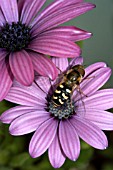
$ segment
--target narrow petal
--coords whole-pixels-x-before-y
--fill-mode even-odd
[[[68,40],[54,37],[50,38],[49,36],[45,36],[43,37],[39,37],[33,40],[29,46],[29,49],[33,50],[37,52],[52,56],[59,57],[67,58],[71,58],[79,56],[81,52],[80,47],[73,42],[69,41]]]
[[[111,69],[108,67],[103,68],[105,67],[98,69],[97,70],[93,72],[81,82],[80,87],[81,92],[83,92],[83,94],[79,92],[78,94],[76,90],[75,90],[73,94],[73,99],[75,102],[82,98],[86,98],[86,95],[89,96],[93,94],[107,82],[111,74]]]
[[[34,158],[39,156],[41,155],[48,149],[52,142],[56,134],[58,123],[59,122],[53,119],[55,118],[52,118],[50,119],[45,122],[40,126],[39,127],[36,131],[31,140],[29,148],[29,152],[31,156],[32,157]]]
[[[35,111],[37,109],[35,107],[23,106],[18,106],[14,107],[6,111],[1,115],[0,120],[4,123],[9,124],[10,123],[16,118],[24,114]]]
[[[51,80],[50,82],[49,78],[41,76],[36,76],[35,80],[38,85],[42,90],[44,92],[47,94],[49,93],[51,86]]]
[[[18,0],[18,9],[19,15],[20,17],[23,7],[23,6],[26,0]]]
[[[111,75],[111,69],[107,67],[103,68],[102,68],[92,73],[89,77],[89,79],[86,79],[82,82],[80,88],[81,86],[81,89],[85,95],[90,95],[94,93],[95,92],[100,88],[107,82]],[[91,77],[93,78],[90,78]]]
[[[57,68],[56,67],[52,61],[47,57],[41,54],[33,52],[29,53],[29,54],[31,57],[33,64],[34,68],[40,75],[48,77],[52,80],[56,79],[56,78],[58,74]]]
[[[91,75],[89,74],[91,74],[95,71],[101,68],[106,67],[107,67],[106,63],[102,62],[98,62],[93,64],[92,64],[86,68],[85,69],[85,78],[89,76]]]
[[[74,58],[70,61],[69,66],[82,65],[83,65],[83,58],[84,57],[80,56],[76,58]]]
[[[68,66],[68,59],[66,58],[60,58],[52,57],[52,60],[53,62],[59,70],[59,71],[61,74],[60,69],[62,72],[66,70]]]
[[[65,39],[75,42],[83,40],[91,37],[92,35],[91,33],[78,28],[74,26],[61,26],[50,30],[48,30],[40,35],[47,36],[48,36],[52,38],[54,36]]]
[[[13,76],[10,69],[9,64],[3,59],[4,60],[0,61],[0,101],[4,99],[9,91],[12,85],[13,77]]]
[[[0,8],[0,26],[1,26],[5,25],[6,21],[4,16]]]
[[[0,63],[3,59],[4,61],[6,56],[7,56],[7,52],[5,50],[1,49],[0,50]]]
[[[50,117],[49,113],[43,110],[39,111],[41,110],[37,110],[30,112],[30,111],[27,113],[20,116],[14,120],[11,124],[9,128],[9,130],[11,134],[16,136],[21,135],[27,134],[32,132],[36,130],[39,126],[40,125],[48,119],[50,118]]]
[[[88,97],[84,98],[83,102],[84,102],[87,108],[93,108],[103,110],[107,110],[111,108],[113,108],[113,89],[102,89],[104,90],[100,90],[95,93],[92,95]]]
[[[95,148],[103,150],[104,148],[105,150],[108,145],[108,142],[106,137],[104,133],[94,124],[87,120],[79,117],[78,116],[74,116],[73,119],[70,120],[70,121],[75,128],[79,136],[87,143]]]
[[[62,150],[61,145],[60,147],[60,143],[58,139],[58,136],[57,133],[54,139],[49,148],[48,155],[49,153],[49,158],[51,165],[55,168],[60,168],[64,163],[66,158],[63,153]]]
[[[90,121],[100,128],[100,129],[105,130],[113,130],[113,114],[109,112],[95,109],[90,108],[86,108],[85,110],[85,114],[84,114],[86,119]],[[80,113],[81,112],[84,110],[80,109]],[[79,115],[79,111],[77,111],[78,113]]]
[[[63,151],[68,158],[74,161],[77,159],[80,153],[80,143],[79,138],[75,129],[68,120],[64,121],[61,121],[59,127],[59,135],[61,146],[63,150]]]
[[[37,24],[39,21],[40,20],[41,20],[52,13],[56,10],[58,10],[62,5],[64,0],[56,0],[50,4],[45,8],[42,10],[39,16],[35,18],[31,25],[32,28],[33,26],[32,31],[33,34],[35,29],[36,31],[37,29]]]
[[[96,78],[96,74],[100,71],[98,70],[103,71],[99,69],[102,69],[107,67],[106,64],[107,63],[102,62],[98,62],[93,64],[92,64],[86,68],[85,69],[85,75],[80,85],[80,88],[83,88],[85,85],[90,84],[91,85],[90,81],[95,79],[93,78]],[[74,100],[77,101],[81,98],[81,96],[79,92],[78,95],[76,90],[75,89],[73,96],[74,96]],[[85,95],[83,96],[84,98],[86,94],[82,91],[84,90],[81,90],[84,94]]]
[[[30,94],[28,95],[34,96],[39,99],[39,98],[43,101],[45,102],[46,100],[45,99],[47,95],[45,91],[41,90],[44,88],[40,86],[40,88],[37,84],[39,83],[35,83],[38,81],[36,80],[40,78],[39,77],[38,75],[36,78],[35,76],[35,82],[33,82],[31,86],[24,86],[15,80],[13,82],[13,87],[11,89],[15,88],[16,87],[20,88],[20,92],[22,88],[23,89],[25,93]]]
[[[79,3],[83,1],[84,0],[70,0],[72,1],[66,0],[56,0],[50,4],[45,8],[43,9],[38,17],[36,17],[32,24],[33,27],[36,23],[37,26],[38,21],[41,20],[49,15],[50,15],[54,12],[63,7],[74,3]]]
[[[8,23],[17,22],[18,22],[18,11],[17,0],[12,0],[14,1],[10,0],[1,0],[0,3],[0,5],[6,20]]]
[[[21,23],[26,23],[28,25],[35,16],[46,1],[47,0],[40,0],[36,1],[38,0],[34,0],[30,1],[32,0],[27,0],[26,2],[25,0],[23,7],[20,20],[23,22]]]
[[[49,15],[46,17],[45,17],[39,21],[38,22],[36,27],[35,25],[35,29],[34,34],[35,34],[39,33],[38,34],[43,31],[45,31],[51,29],[55,27],[72,19],[92,9],[95,7],[93,4],[89,3],[78,3],[78,5],[75,1],[75,4],[68,5],[58,9],[59,10],[54,11],[51,15]],[[36,32],[37,27],[38,29]]]
[[[36,92],[35,90],[35,93],[32,93],[28,91],[28,87],[25,91],[25,89],[22,89],[18,87],[12,87],[5,99],[11,102],[22,105],[29,106],[36,106],[36,105],[40,107],[40,105],[43,106],[45,106],[45,102],[44,99],[41,98],[35,95],[37,94],[35,94]]]
[[[14,76],[17,80],[18,81],[22,84],[26,86],[27,86],[31,85],[34,79],[34,71],[32,62],[30,57],[26,51],[22,50],[21,52],[17,52],[10,54],[9,59],[10,66]]]

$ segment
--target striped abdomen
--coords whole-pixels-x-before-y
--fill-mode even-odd
[[[72,87],[68,87],[65,83],[63,83],[59,85],[54,92],[53,97],[52,95],[52,100],[56,105],[57,106],[63,105],[68,98],[70,98],[71,93],[72,91]]]

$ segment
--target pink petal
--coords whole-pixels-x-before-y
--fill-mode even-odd
[[[68,158],[74,161],[77,159],[80,153],[80,143],[77,133],[75,129],[68,120],[64,121],[61,121],[59,127],[59,135],[61,146],[63,150],[63,151]]]
[[[32,112],[36,110],[36,108],[35,107],[23,106],[17,106],[15,107],[14,107],[10,109],[5,111],[1,116],[0,120],[4,123],[9,124],[10,123],[16,118],[20,116],[29,112]]]
[[[79,117],[78,116],[74,116],[72,120],[71,118],[70,121],[75,128],[79,136],[87,143],[95,148],[103,150],[104,148],[105,150],[108,145],[108,142],[106,137],[104,133],[94,124],[87,120]]]
[[[61,8],[60,8],[52,13],[53,14],[46,16],[48,17],[45,17],[39,21],[38,22],[36,26],[35,25],[35,29],[34,33],[35,35],[47,30],[51,29],[57,26],[74,18],[94,8],[95,6],[93,4],[89,3],[79,3],[77,4],[76,2],[70,5],[65,6]]]
[[[86,95],[89,96],[93,94],[107,82],[111,74],[111,69],[107,67],[103,68],[105,67],[98,69],[90,74],[89,77],[86,78],[81,82],[80,87],[81,91],[85,94],[81,94],[80,96],[80,91],[78,94],[76,90],[74,91],[73,95],[73,99],[74,101],[78,101],[81,97],[84,98],[86,98]]]
[[[18,9],[19,15],[20,17],[23,7],[23,6],[26,0],[18,0]]]
[[[74,3],[79,3],[83,1],[84,0],[75,0],[77,1],[73,0],[69,1],[70,0],[56,0],[50,4],[45,8],[43,9],[39,16],[35,18],[34,23],[33,21],[32,26],[36,24],[37,24],[38,21],[41,20],[49,15],[50,15],[54,12],[63,7]]]
[[[86,79],[86,83],[85,81],[81,83],[81,90],[85,93],[83,94],[89,95],[93,94],[95,92],[105,84],[108,80],[111,74],[111,69],[107,67],[108,68],[102,68],[96,71],[89,76],[89,79]],[[91,77],[93,78],[90,78]]]
[[[28,54],[31,56],[31,57],[33,64],[35,70],[41,75],[48,77],[53,80],[56,79],[56,78],[58,74],[57,68],[56,67],[51,60],[52,59],[50,59],[47,57],[41,54],[35,53],[36,52],[32,52]]]
[[[100,110],[98,109],[87,108],[85,111],[85,118],[93,123],[101,129],[104,130],[113,130],[113,114],[109,112]],[[80,109],[80,111],[84,111],[82,110]],[[79,110],[78,113],[79,115]]]
[[[64,163],[66,158],[65,157],[63,153],[62,152],[62,151],[58,138],[57,134],[54,139],[53,140],[53,141],[50,146],[49,149],[48,154],[49,152],[49,158],[51,165],[55,168],[60,168]]]
[[[45,93],[42,89],[42,87],[39,87],[36,82],[37,82],[37,77],[35,77],[35,82],[31,84],[33,85],[29,86],[24,86],[15,80],[13,82],[13,86],[15,86],[11,88],[13,89],[15,87],[19,87],[21,92],[21,89],[25,90],[23,91],[25,92],[32,96],[32,95],[39,99],[40,98],[43,102],[47,102],[46,101],[45,99],[47,95],[46,92]],[[38,76],[38,80],[39,78],[41,76]]]
[[[26,51],[22,50],[21,52],[17,52],[13,53],[10,54],[9,59],[10,66],[14,76],[17,80],[18,81],[22,84],[26,86],[27,86],[31,85],[34,79],[34,72],[32,62],[30,57]]]
[[[17,22],[18,22],[18,13],[17,0],[12,0],[14,1],[10,0],[1,0],[0,3],[0,5],[6,20],[8,23]]]
[[[54,120],[54,118],[52,118],[50,119],[45,122],[40,126],[39,127],[36,131],[31,140],[29,148],[29,152],[31,156],[31,157],[35,158],[41,155],[48,149],[52,142],[55,136],[57,131],[58,121]]]
[[[83,0],[70,0],[72,1],[66,0],[54,0],[54,2],[53,2],[49,5],[41,12],[41,16],[39,16],[40,20],[48,16],[48,15],[52,15],[51,14],[59,9],[72,4],[83,2]]]
[[[91,33],[78,28],[74,26],[61,26],[56,28],[48,30],[47,31],[42,33],[41,35],[46,36],[48,36],[52,38],[54,36],[69,40],[74,42],[83,40],[91,37],[92,35]]]
[[[44,102],[45,97],[44,99],[40,98],[40,95],[39,97],[35,94],[36,92],[35,90],[35,93],[33,93],[29,92],[28,88],[24,89],[23,89],[19,87],[12,87],[5,99],[11,102],[22,105],[29,106],[37,106],[41,107],[40,106],[44,107],[45,105],[45,100]]]
[[[102,62],[98,62],[93,64],[92,64],[86,68],[85,69],[85,75],[80,85],[80,88],[84,87],[85,85],[90,83],[90,81],[94,79],[95,77],[96,79],[96,73],[100,72],[98,71],[104,71],[99,69],[102,69],[107,67],[106,64],[107,63]],[[81,98],[80,92],[78,95],[76,95],[77,91],[74,91],[74,95],[72,96],[76,96],[74,100],[76,100],[76,101]],[[85,97],[85,96],[86,95],[82,96]],[[84,91],[83,93],[85,94]]]
[[[13,76],[10,69],[9,64],[3,59],[4,60],[0,61],[0,101],[4,99],[9,91],[12,85],[13,77]]]
[[[68,66],[68,59],[66,58],[60,58],[52,57],[52,60],[53,62],[59,70],[58,69],[59,73],[61,73],[60,70],[62,71],[62,72],[66,70]]]
[[[50,82],[49,78],[41,76],[36,76],[35,81],[37,82],[35,83],[39,85],[38,86],[43,90],[41,91],[46,92],[44,93],[48,95],[49,90],[50,92],[51,84],[51,80]]]
[[[34,0],[30,1],[32,0],[29,0],[25,1],[25,2],[23,6],[22,12],[20,20],[23,22],[21,23],[26,23],[28,25],[35,16],[46,1],[47,0],[40,0],[36,1],[38,0]]]
[[[39,21],[40,20],[41,20],[49,15],[60,8],[62,6],[63,2],[63,0],[56,0],[50,4],[45,8],[43,9],[39,16],[35,18],[31,25],[31,27],[34,27],[32,28],[33,34],[35,29],[37,30],[37,24]]]
[[[3,60],[5,60],[5,58],[7,55],[8,54],[5,50],[1,49],[0,50],[0,62]]]
[[[44,37],[39,37],[33,40],[29,46],[29,49],[31,49],[37,52],[52,56],[59,57],[67,58],[67,57],[71,58],[79,56],[81,52],[80,47],[73,42],[69,41],[68,40],[54,37],[52,37],[52,39],[48,36],[42,36]]]
[[[5,25],[6,21],[2,12],[0,8],[0,26],[1,26]]]
[[[14,120],[13,121],[10,126],[9,130],[11,134],[16,136],[21,135],[27,134],[32,132],[36,130],[40,125],[48,119],[50,118],[50,117],[49,113],[43,110],[37,110],[30,112],[29,110],[29,112],[25,114],[25,113]]]
[[[91,75],[89,74],[91,74],[95,71],[101,68],[106,67],[107,67],[106,64],[107,63],[102,62],[99,62],[92,64],[86,68],[85,69],[85,78],[89,76]]]
[[[69,64],[71,66],[79,65],[83,65],[83,57],[79,56],[80,57],[74,58],[72,59]]]
[[[106,110],[112,108],[113,108],[113,89],[102,89],[104,90],[100,90],[95,93],[92,95],[88,97],[84,98],[83,102],[85,103],[86,107],[94,109]]]

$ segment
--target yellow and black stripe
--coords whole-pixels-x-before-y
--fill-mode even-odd
[[[72,90],[71,86],[69,89],[68,85],[67,87],[65,83],[63,83],[59,85],[54,92],[53,97],[52,99],[55,104],[59,106],[64,104],[65,101],[69,98],[72,91]]]

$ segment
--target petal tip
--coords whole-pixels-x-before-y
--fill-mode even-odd
[[[95,7],[96,9],[96,5],[94,4],[92,4],[94,9]]]
[[[32,158],[36,158],[35,154],[34,153],[29,151],[29,153]]]
[[[16,128],[15,128],[11,126],[13,124],[11,124],[9,128],[9,133],[14,136],[17,136],[20,135],[16,132]]]
[[[23,84],[21,85],[27,86],[31,86],[33,82],[33,81],[29,82],[24,83],[26,82],[20,84]]]
[[[87,35],[90,37],[94,36],[93,35],[93,33],[91,32],[87,32]]]
[[[96,8],[96,5],[92,3],[87,3],[90,5],[91,9]]]
[[[0,117],[0,122],[3,123],[8,124],[9,123],[6,116],[5,118],[2,114]]]

